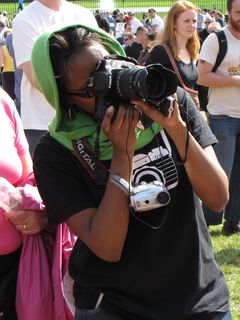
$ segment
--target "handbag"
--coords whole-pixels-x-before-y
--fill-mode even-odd
[[[192,98],[193,101],[197,108],[200,109],[200,104],[198,95],[198,91],[195,90],[188,87],[184,84],[183,80],[179,71],[176,63],[169,48],[166,44],[160,44],[164,47],[169,58],[175,72],[182,87],[185,91],[189,93]]]

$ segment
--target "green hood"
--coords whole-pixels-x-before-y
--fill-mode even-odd
[[[97,137],[96,130],[96,122],[85,112],[79,112],[73,120],[63,118],[62,109],[60,105],[57,84],[54,75],[49,52],[49,40],[54,33],[63,31],[70,28],[81,27],[98,34],[103,40],[104,45],[110,54],[116,54],[125,56],[125,52],[119,43],[108,34],[101,29],[92,28],[79,24],[77,24],[51,28],[39,36],[34,45],[32,52],[32,59],[33,71],[36,84],[40,91],[42,91],[48,101],[56,111],[56,115],[49,125],[49,131],[51,136],[70,150],[73,150],[72,140],[88,137],[88,140],[91,146],[94,146]],[[156,133],[160,131],[161,126],[155,123],[153,123],[151,127],[143,131],[137,129],[137,149],[141,148],[152,140]],[[112,153],[112,147],[111,143],[101,130],[99,138],[100,146],[100,160],[107,160],[111,159]]]

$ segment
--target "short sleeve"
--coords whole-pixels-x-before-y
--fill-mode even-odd
[[[213,65],[215,65],[216,60],[219,52],[219,45],[217,37],[215,34],[216,33],[211,33],[203,42],[200,53],[200,60],[203,60]]]
[[[37,31],[31,24],[24,20],[18,19],[17,15],[13,22],[13,44],[15,55],[17,67],[18,67],[24,63],[31,60],[31,54],[33,45],[38,35]]]
[[[190,95],[185,91],[182,88],[178,87],[177,92],[178,100],[180,105],[180,109],[181,115],[183,119],[187,124],[190,131],[193,136],[202,148],[204,148],[210,145],[213,145],[217,143],[217,140],[215,136],[212,132],[208,124],[201,114],[199,110],[196,107]]]
[[[50,224],[58,224],[66,220],[73,215],[85,209],[96,207],[96,203],[86,185],[85,180],[79,169],[79,163],[75,156],[68,150],[48,135],[47,135],[42,138],[40,142],[36,147],[34,152],[33,161],[34,174],[40,194],[46,207],[47,216]]]
[[[10,121],[14,132],[14,144],[17,151],[19,157],[23,156],[27,151],[28,153],[28,143],[26,138],[24,132],[21,120],[19,114],[13,101],[7,94],[5,91],[1,90],[0,93],[1,97],[1,101],[6,114]]]

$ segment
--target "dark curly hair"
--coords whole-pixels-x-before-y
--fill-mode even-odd
[[[99,35],[83,28],[79,27],[73,27],[57,33],[54,33],[52,37],[50,38],[49,43],[50,57],[52,65],[55,78],[57,83],[59,94],[60,103],[63,109],[64,115],[68,118],[70,113],[73,117],[76,113],[76,109],[74,105],[70,103],[68,95],[64,94],[66,90],[66,84],[68,81],[68,73],[69,67],[72,63],[75,58],[81,54],[84,50],[84,48],[87,48],[97,43],[101,43],[101,39]]]

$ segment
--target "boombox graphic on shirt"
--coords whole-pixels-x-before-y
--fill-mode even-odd
[[[146,154],[141,153],[134,156],[133,163],[133,172],[132,185],[138,185],[144,182],[161,181],[165,187],[169,190],[177,186],[178,182],[178,175],[175,163],[173,160],[172,155],[171,147],[167,138],[163,129],[160,133],[162,140],[161,146],[154,147],[151,151]]]

